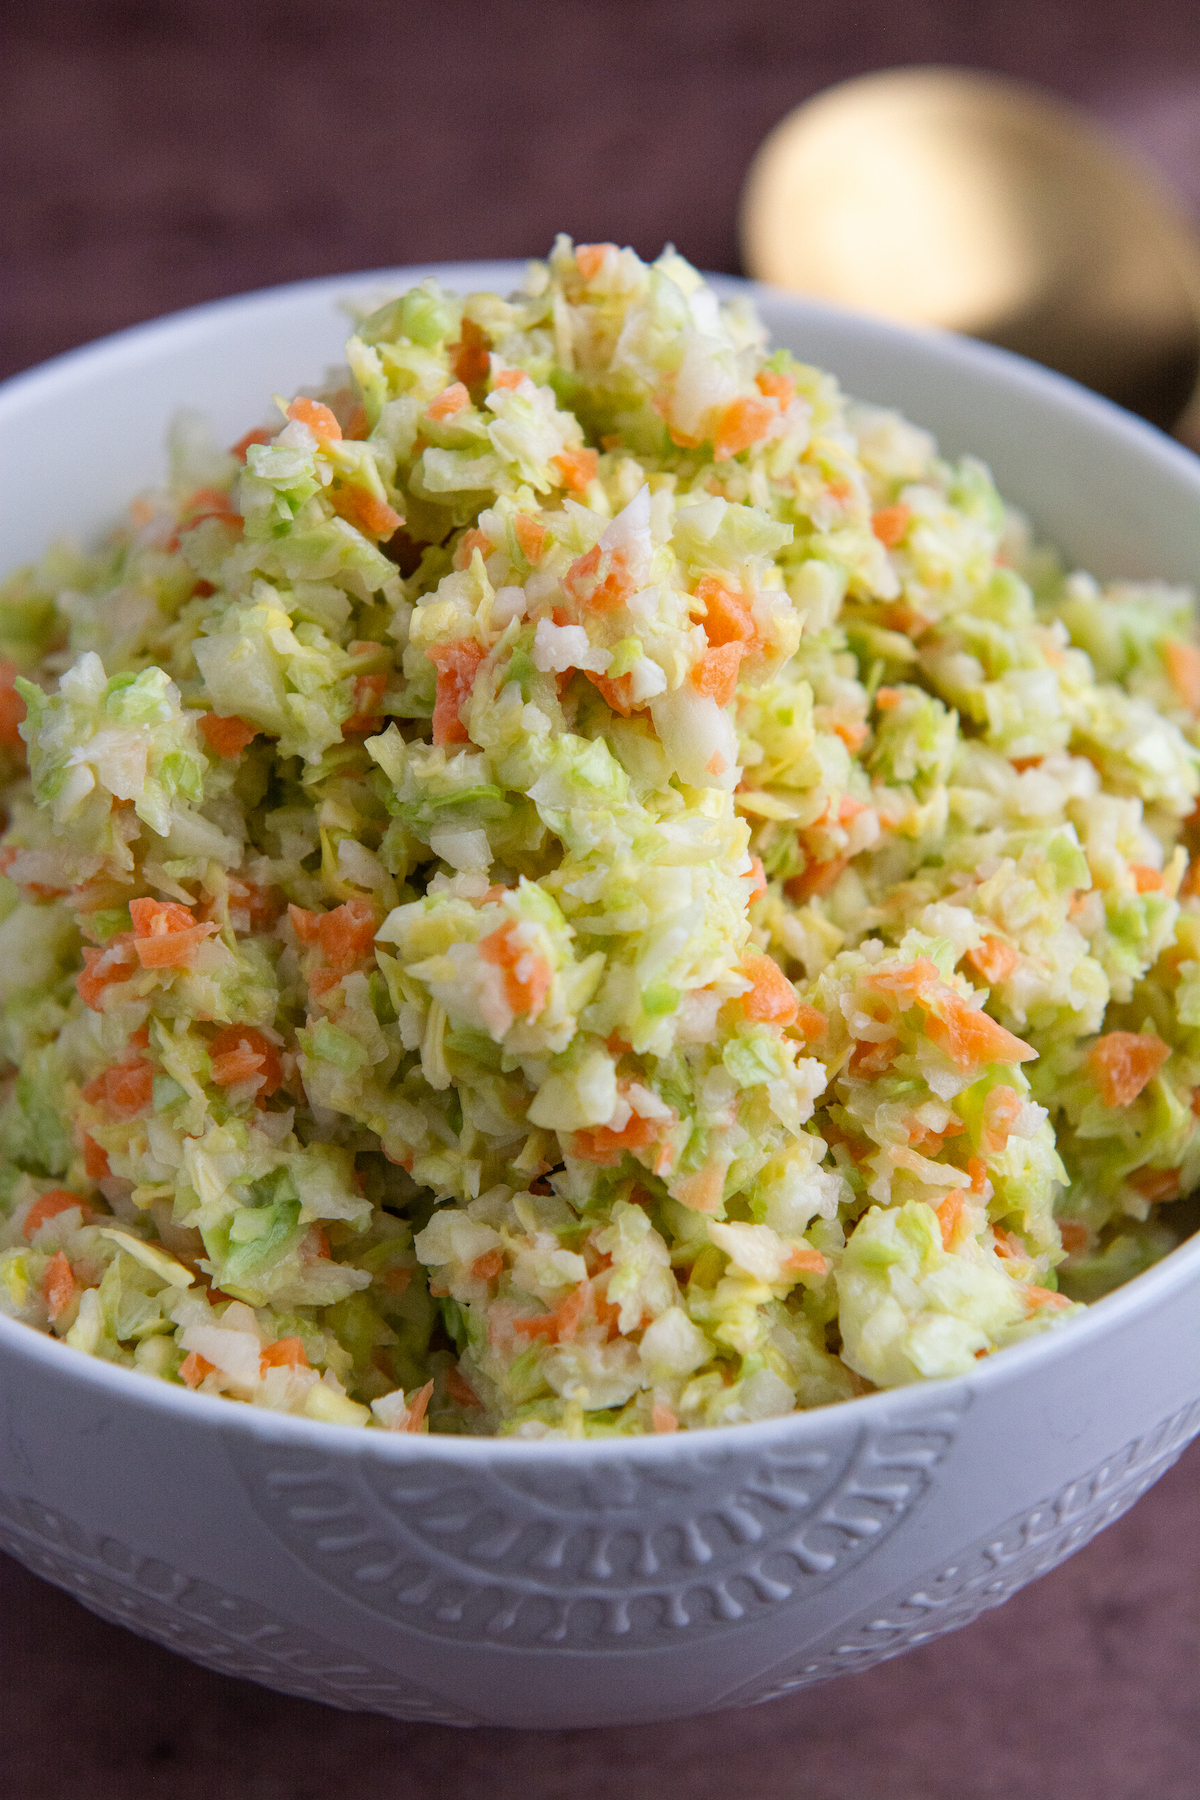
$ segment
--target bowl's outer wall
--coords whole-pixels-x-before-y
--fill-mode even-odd
[[[750,1701],[877,1660],[972,1617],[1087,1540],[1165,1468],[1200,1425],[1200,1257],[1194,1244],[1062,1333],[997,1358],[969,1380],[920,1387],[762,1426],[623,1444],[550,1446],[368,1437],[190,1396],[84,1358],[0,1320],[0,1542],[98,1611],[212,1665],[336,1704],[414,1718],[548,1727],[648,1720]],[[1046,536],[1098,573],[1200,578],[1200,464],[1156,432],[1058,378],[985,347],[914,333],[763,292],[760,302],[775,339],[838,373],[846,387],[934,429],[946,451],[980,453]],[[205,307],[68,356],[0,389],[5,565],[36,554],[56,532],[94,533],[117,517],[132,491],[161,477],[163,429],[178,406],[205,409],[228,442],[337,359],[344,326],[334,307],[342,295],[385,295],[415,278],[409,271],[319,282]],[[441,267],[442,278],[463,289],[514,285],[520,264]]]

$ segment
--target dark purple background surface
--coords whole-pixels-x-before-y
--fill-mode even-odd
[[[33,6],[0,0],[0,375],[100,334],[214,296],[301,277],[427,259],[543,253],[560,227],[586,241],[614,237],[652,255],[668,236],[702,266],[736,269],[736,196],[755,144],[788,108],[825,85],[867,69],[920,62],[972,64],[1034,79],[1087,104],[1154,161],[1200,216],[1200,9],[1190,0],[600,0],[422,0],[42,0]],[[343,1715],[207,1673],[105,1624],[1,1557],[0,1792],[10,1800],[331,1800],[349,1792],[427,1800],[487,1793],[488,1800],[728,1800],[1200,1800],[1200,1450],[1195,1449],[1131,1514],[1068,1564],[973,1626],[887,1665],[752,1712],[666,1726],[579,1733],[462,1733]]]

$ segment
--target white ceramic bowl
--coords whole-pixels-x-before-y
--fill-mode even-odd
[[[14,1556],[100,1613],[208,1665],[339,1706],[431,1721],[549,1727],[644,1721],[757,1701],[872,1663],[969,1620],[1078,1548],[1137,1498],[1200,1428],[1200,1240],[1193,1241],[1065,1329],[987,1360],[973,1374],[755,1425],[636,1441],[540,1443],[366,1434],[201,1397],[91,1359],[0,1319],[0,1541]],[[1200,578],[1200,463],[1153,430],[1051,373],[991,349],[765,293],[761,303],[776,340],[836,372],[853,394],[900,407],[954,452],[977,451],[1046,536],[1095,572]],[[99,530],[160,467],[163,429],[176,406],[203,406],[227,441],[264,414],[272,391],[293,392],[338,358],[344,323],[335,306],[344,295],[399,289],[429,270],[417,269],[307,283],[197,309],[73,353],[0,389],[5,565],[35,553],[55,532]],[[448,284],[468,288],[515,286],[517,264],[439,267]]]

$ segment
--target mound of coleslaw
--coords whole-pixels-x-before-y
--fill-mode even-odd
[[[831,377],[767,345],[747,301],[721,302],[684,259],[559,241],[517,294],[454,295],[427,281],[359,320],[342,369],[224,452],[193,414],[172,428],[169,477],[99,549],[57,546],[0,588],[0,741],[8,822],[0,852],[0,1310],[88,1354],[229,1399],[372,1429],[569,1436],[664,1432],[760,1419],[973,1368],[978,1358],[1052,1328],[1175,1245],[1169,1202],[1200,1185],[1200,887],[1187,861],[1200,783],[1200,642],[1190,593],[1156,584],[1101,586],[1037,546],[978,461],[946,462],[924,430],[844,397]]]

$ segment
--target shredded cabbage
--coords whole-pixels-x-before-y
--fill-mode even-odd
[[[100,550],[55,549],[0,588],[0,773],[8,783],[0,885],[0,1310],[95,1356],[237,1401],[369,1429],[573,1436],[687,1429],[768,1417],[972,1368],[978,1358],[1048,1329],[1171,1250],[1184,1228],[1170,1203],[1200,1186],[1200,886],[1190,872],[1200,780],[1200,639],[1189,593],[1152,583],[1104,588],[1035,545],[976,460],[945,461],[926,432],[845,398],[831,377],[767,345],[748,306],[723,304],[673,250],[648,267],[629,250],[559,241],[515,296],[447,294],[430,280],[358,321],[342,372],[226,453],[190,413],[172,429],[170,478]]]

